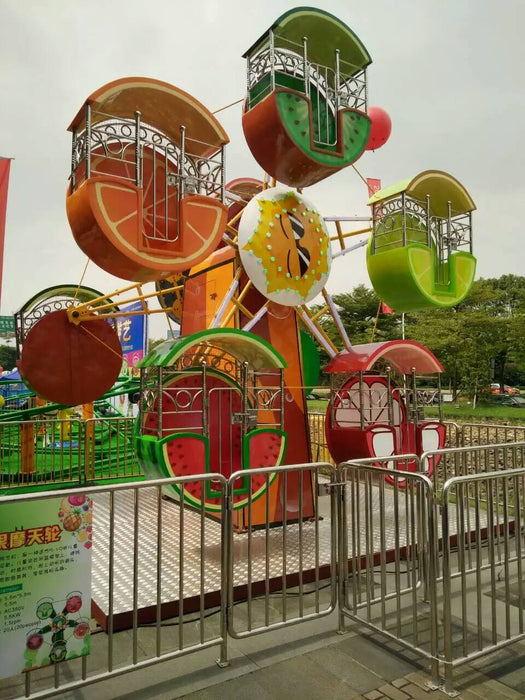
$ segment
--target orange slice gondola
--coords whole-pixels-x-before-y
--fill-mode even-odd
[[[223,149],[229,138],[215,117],[192,96],[169,84],[146,78],[125,78],[109,83],[90,95],[70,126],[73,136],[71,177],[66,200],[67,214],[75,240],[81,249],[101,268],[121,278],[139,282],[153,281],[187,269],[205,258],[217,245],[226,225],[227,209],[224,203],[224,174]]]

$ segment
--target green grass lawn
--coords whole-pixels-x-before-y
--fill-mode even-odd
[[[494,422],[503,423],[511,423],[517,425],[525,425],[525,409],[487,403],[482,403],[477,405],[475,409],[470,405],[443,404],[443,415],[445,420],[469,422],[476,423]],[[308,409],[310,413],[326,413],[328,400],[308,400]],[[437,407],[426,407],[424,411],[426,418],[438,418],[438,411]]]
[[[463,420],[469,422],[506,422],[518,425],[525,425],[525,409],[510,406],[498,405],[487,403],[482,403],[477,405],[475,409],[470,405],[443,404],[443,414],[445,420]],[[429,417],[438,417],[438,409],[434,407],[425,408],[425,415]]]
[[[326,413],[327,408],[328,404],[328,399],[318,399],[314,400],[307,400],[308,411],[311,413]]]

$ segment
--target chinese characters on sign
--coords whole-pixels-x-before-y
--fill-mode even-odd
[[[87,654],[90,649],[90,604],[92,516],[92,500],[84,494],[75,494],[68,497],[4,504],[0,508],[0,634],[1,676],[6,677],[31,669]]]
[[[0,316],[0,333],[14,333],[15,329],[15,324],[13,316]]]
[[[116,320],[116,328],[122,348],[122,352],[126,370],[131,372],[132,376],[139,376],[139,370],[135,369],[137,364],[144,356],[147,343],[147,316],[143,313],[138,314],[140,315],[118,317]],[[143,302],[135,302],[123,308],[120,311],[129,312],[143,312]]]

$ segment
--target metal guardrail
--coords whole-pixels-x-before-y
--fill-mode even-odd
[[[446,427],[446,440],[445,447],[457,447],[461,446],[461,430],[460,426],[456,423],[452,421],[443,421],[443,423]]]
[[[325,413],[308,413],[308,422],[309,426],[312,455],[314,461],[321,461],[330,463],[331,465],[335,465],[328,448],[325,431]]]
[[[135,419],[130,417],[104,417],[81,421],[77,419],[63,420],[42,417],[27,421],[0,423],[0,464],[1,488],[7,489],[18,486],[82,483],[143,476],[132,446]],[[489,424],[458,424],[447,420],[447,449],[471,445],[525,441],[525,426],[504,426]],[[325,413],[308,413],[308,419],[313,460],[334,464],[328,449],[325,432]],[[74,435],[71,440],[60,437]],[[457,473],[452,467],[449,474]]]
[[[54,664],[43,675],[39,668],[9,680],[9,691],[18,693],[15,697],[47,698],[212,647],[219,647],[219,666],[228,665],[228,635],[240,638],[322,617],[336,607],[336,492],[330,499],[331,529],[331,556],[328,562],[321,561],[320,550],[322,517],[318,494],[321,489],[321,472],[334,468],[324,463],[249,470],[232,475],[229,480],[216,473],[127,484],[86,487],[80,491],[94,502],[92,586],[97,586],[96,604],[106,634],[91,634],[92,654]],[[267,500],[265,524],[251,528],[251,509],[261,503],[248,497],[248,526],[246,532],[233,532],[233,499],[240,475],[250,480],[277,471],[282,487],[280,504],[284,520],[280,528],[273,527]],[[203,490],[212,482],[219,499],[222,517],[210,517],[205,510],[205,500],[198,508],[185,503],[184,491]],[[78,489],[0,496],[0,516],[3,506],[27,503],[79,495]],[[312,478],[317,517],[304,518],[302,488]],[[245,601],[248,627],[242,630],[234,606]],[[164,496],[175,485],[180,497],[177,503]],[[124,614],[128,634],[115,640]],[[292,478],[300,488],[298,501],[290,495]],[[330,602],[322,602],[320,592],[326,587],[330,587]],[[246,591],[246,601],[239,599],[239,582]],[[256,571],[255,559],[263,565]],[[219,623],[209,618],[216,613]]]
[[[525,551],[525,538],[523,530],[523,517],[525,506],[525,467],[492,473],[472,474],[450,478],[444,485],[442,499],[443,576],[438,583],[442,587],[443,647],[443,660],[445,672],[445,691],[452,694],[454,690],[453,679],[453,668],[525,638],[524,623],[523,558]],[[456,524],[455,535],[451,529],[451,524]]]
[[[497,443],[512,442],[521,442],[525,441],[525,426],[502,425],[486,423],[484,424],[472,423],[461,424],[461,446],[474,445],[485,445]]]
[[[525,442],[440,450],[417,457],[363,460],[344,463],[338,467],[346,498],[342,500],[339,553],[339,561],[349,560],[348,575],[341,581],[339,602],[343,626],[345,617],[358,621],[430,660],[432,679],[429,687],[441,687],[447,694],[454,695],[453,671],[458,666],[525,638],[523,575],[525,550],[524,516],[525,510]],[[406,466],[420,471],[407,471]]]
[[[439,499],[446,481],[452,477],[465,476],[482,473],[488,473],[510,468],[516,469],[525,467],[525,442],[507,442],[503,443],[443,449],[425,453],[421,457],[421,471],[428,474],[430,465],[433,465],[432,478],[436,495]]]
[[[85,479],[89,482],[100,480],[118,479],[141,476],[142,472],[134,448],[134,438],[135,418],[118,416],[114,417],[95,418],[87,420],[83,423],[83,460]]]
[[[0,489],[13,489],[19,487],[37,487],[58,485],[71,486],[102,480],[138,477],[141,473],[133,446],[134,419],[126,417],[113,417],[95,418],[84,421],[76,418],[68,419],[59,419],[55,417],[42,417],[24,421],[0,422]]]
[[[454,668],[525,637],[523,577],[525,492],[525,442],[444,449],[418,457],[409,455],[346,462],[336,469],[326,462],[236,472],[228,480],[216,474],[136,483],[82,488],[95,500],[94,549],[104,549],[107,634],[93,637],[105,654],[105,668],[89,669],[89,656],[53,666],[53,689],[32,672],[24,674],[26,696],[44,698],[212,646],[220,647],[219,664],[227,664],[227,637],[241,639],[325,616],[338,608],[341,631],[347,619],[355,620],[430,660],[433,688],[444,678],[444,690],[452,695]],[[222,519],[210,517],[203,508],[163,499],[163,488],[175,484],[182,490],[191,482],[211,482],[220,493]],[[281,501],[247,498],[244,531],[235,530],[233,505],[240,476],[246,485],[276,472],[282,491]],[[117,600],[124,590],[130,599],[131,627],[128,653],[115,643]],[[78,494],[78,489],[0,497],[0,510],[3,505]],[[209,577],[217,576],[219,624],[208,627]],[[306,519],[303,491],[307,479],[314,485],[314,517]],[[143,609],[144,568],[150,581],[149,622],[143,624],[138,613]],[[153,638],[154,653],[144,659],[139,652],[144,635]],[[168,583],[176,600],[185,600],[174,610],[166,608]],[[190,587],[194,625],[186,628]],[[321,559],[322,539],[329,547],[329,559]],[[298,498],[291,499],[290,483],[294,478]],[[165,629],[163,619],[171,613],[171,633]],[[281,526],[272,526],[276,513],[284,517]],[[320,493],[329,494],[329,507],[319,499]],[[252,510],[260,524],[263,509],[262,525],[252,527]],[[125,584],[116,586],[119,572],[124,572]],[[245,607],[242,615],[238,613],[239,595]],[[328,599],[320,592],[329,588]],[[148,514],[141,510],[148,501]]]
[[[339,582],[340,626],[344,628],[345,618],[349,618],[421,654],[431,661],[432,685],[438,688],[439,680],[435,578],[435,525],[434,492],[431,480],[419,471],[419,460],[414,454],[385,460],[370,459],[343,463],[338,468],[343,494],[341,503],[339,535],[339,557],[341,562],[349,561],[344,576]],[[387,469],[389,479],[385,479]]]
[[[191,575],[197,578],[197,605],[191,627],[185,627],[184,590],[188,583],[184,573],[189,554],[185,543],[186,529],[191,517],[191,524],[198,532],[198,542],[203,554],[209,544],[204,506],[197,510],[188,507],[182,499],[178,506],[177,528],[170,528],[170,537],[165,537],[166,520],[171,514],[162,493],[166,487],[175,484],[183,491],[190,483],[205,488],[205,483],[213,480],[214,491],[219,493],[222,506],[226,509],[226,480],[218,474],[150,481],[137,484],[121,484],[84,488],[82,493],[93,499],[95,512],[93,547],[105,552],[107,581],[107,635],[92,635],[92,647],[96,647],[97,653],[55,664],[53,678],[41,678],[38,669],[23,673],[25,697],[46,698],[64,694],[68,691],[215,646],[220,648],[219,664],[227,664],[226,619],[226,534],[224,521],[219,546],[220,556],[215,566],[219,567],[220,592],[219,599],[220,627],[208,624],[205,609],[205,571],[203,566]],[[128,589],[132,603],[130,632],[126,639],[119,637],[118,648],[115,640],[117,603],[123,587]],[[62,499],[72,495],[78,496],[78,490],[61,490],[52,492],[15,495],[0,497],[0,512],[3,505],[41,501],[58,497]],[[177,633],[163,623],[169,578],[174,578],[173,585],[179,600],[178,609],[174,614]],[[149,585],[151,589],[152,600],[149,609],[151,622],[139,622],[139,610],[144,587]],[[97,527],[97,514],[107,511],[108,527]],[[155,544],[153,548],[147,546],[148,531],[154,528]],[[118,571],[124,556],[131,566],[125,571]],[[144,524],[142,509],[146,502],[150,519]],[[144,653],[145,645],[153,649],[150,655]],[[94,659],[97,666],[90,670],[90,662]],[[123,553],[122,535],[126,541]]]
[[[17,486],[32,486],[57,483],[80,483],[82,470],[82,423],[76,419],[61,420],[57,418],[25,420],[0,423],[0,462],[1,488],[11,488]]]
[[[266,498],[266,514],[264,527],[256,531],[252,526],[252,499],[248,499],[247,529],[242,538],[242,548],[239,539],[235,543],[231,518],[229,524],[228,545],[228,632],[233,638],[240,639],[314,619],[330,614],[337,605],[336,564],[337,490],[328,487],[330,498],[330,557],[328,565],[321,562],[321,546],[319,498],[321,473],[330,473],[329,484],[335,484],[336,478],[335,470],[328,462],[280,467],[277,471],[280,476],[282,525],[278,528],[270,528],[270,500]],[[235,482],[242,476],[249,480],[248,491],[252,493],[251,482],[254,477],[265,475],[267,492],[270,477],[276,470],[271,467],[233,473],[228,482],[229,501],[233,499]],[[235,613],[233,588],[241,582],[246,589],[246,614],[242,616],[242,630]],[[313,480],[314,508],[315,516],[306,520],[303,495],[307,480]],[[330,588],[330,601],[323,605],[320,599],[320,590],[326,587]],[[257,605],[254,600],[257,589],[255,582],[263,581]],[[254,562],[254,552],[262,550],[265,554],[258,559],[259,567]],[[293,478],[298,495],[292,498],[290,483]],[[243,577],[239,582],[239,571]]]

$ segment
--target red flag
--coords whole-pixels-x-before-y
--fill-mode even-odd
[[[391,314],[393,313],[393,309],[386,304],[385,302],[381,302],[381,313],[384,314]]]
[[[4,242],[6,219],[7,200],[9,176],[11,161],[10,159],[0,157],[0,294],[1,296],[3,263]]]
[[[381,189],[381,180],[379,179],[371,178],[367,178],[366,180],[368,188],[368,191],[369,197],[372,197],[375,193]]]
[[[368,188],[369,197],[372,197],[375,193],[381,189],[381,180],[373,178],[367,178],[366,180]],[[382,217],[382,207],[376,204],[373,208],[374,215],[374,219],[376,220]]]

